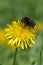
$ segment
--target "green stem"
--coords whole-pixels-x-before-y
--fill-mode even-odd
[[[42,64],[42,51],[40,51],[40,65]]]
[[[17,51],[17,50],[16,48],[14,56],[13,65],[17,64],[16,63]]]
[[[42,52],[43,50],[43,33],[42,35]]]
[[[40,65],[42,65],[42,57],[43,45],[43,34],[41,34],[42,40],[41,48],[40,53]]]

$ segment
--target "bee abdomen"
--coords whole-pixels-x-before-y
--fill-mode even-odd
[[[21,19],[21,22],[25,24],[25,26],[29,26],[33,28],[34,28],[36,24],[33,22],[35,21],[33,21],[29,18],[27,17],[25,17]]]

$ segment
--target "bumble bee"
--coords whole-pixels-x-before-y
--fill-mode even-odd
[[[36,24],[35,25],[34,21],[27,17],[25,17],[21,19],[21,22],[26,26],[28,26],[34,28]]]

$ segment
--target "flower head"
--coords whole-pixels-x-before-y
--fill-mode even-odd
[[[28,21],[27,19],[25,20],[24,18],[21,20],[16,21],[18,22],[14,21],[13,21],[11,25],[7,24],[8,28],[5,29],[7,40],[8,38],[8,43],[11,47],[15,49],[15,48],[19,48],[23,49],[26,48],[26,49],[33,46],[34,43],[35,45],[35,40],[34,42],[36,35],[36,29],[37,31],[36,25],[33,21],[33,24],[30,19]],[[27,22],[26,23],[26,21],[27,21]]]
[[[7,38],[6,38],[4,29],[1,29],[0,27],[0,45],[3,45],[7,42]]]
[[[43,30],[43,24],[39,23],[38,22],[36,26],[37,28],[38,33],[40,30]]]

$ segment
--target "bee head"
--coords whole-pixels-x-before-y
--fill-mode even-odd
[[[25,17],[21,19],[21,22],[24,23],[25,26],[28,26],[34,28],[36,24],[35,25],[34,21],[27,17]]]

